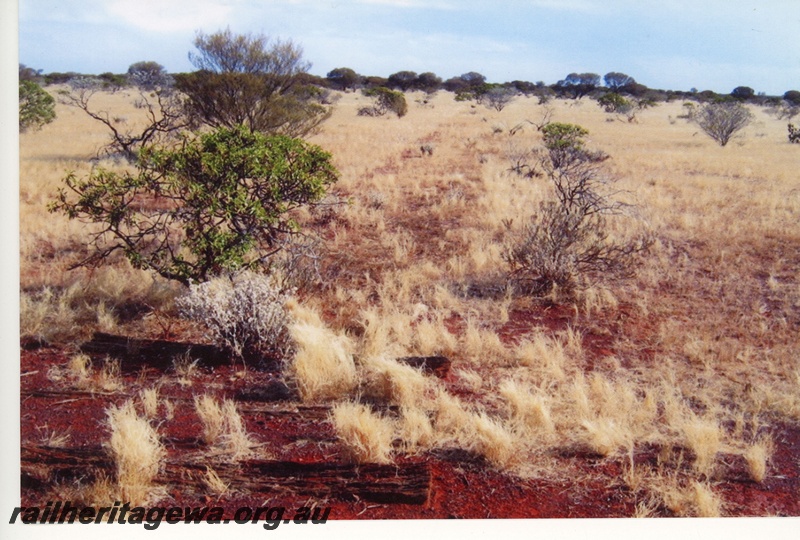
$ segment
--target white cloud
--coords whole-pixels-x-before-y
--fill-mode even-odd
[[[107,5],[108,14],[118,20],[143,30],[166,33],[192,30],[208,25],[224,26],[225,22],[231,13],[233,7],[231,2],[221,2],[213,0],[115,0]]]

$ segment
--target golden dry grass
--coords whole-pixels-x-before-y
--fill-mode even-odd
[[[234,461],[248,457],[252,455],[256,444],[248,433],[244,421],[238,411],[234,402],[228,399],[223,399],[222,402],[207,394],[194,397],[195,410],[203,425],[202,441],[210,448],[212,455],[222,455]]]
[[[754,108],[756,119],[739,140],[722,148],[681,118],[681,102],[668,103],[640,113],[638,125],[613,121],[590,101],[552,103],[554,121],[578,123],[590,131],[588,146],[611,155],[605,165],[624,201],[632,203],[657,240],[632,281],[601,283],[579,293],[572,303],[567,327],[514,323],[517,313],[546,313],[546,303],[509,294],[501,255],[508,233],[519,228],[552,190],[544,178],[525,178],[510,171],[509,155],[541,146],[541,137],[531,125],[512,136],[508,128],[542,117],[543,108],[533,99],[517,99],[500,113],[456,101],[442,91],[425,107],[409,95],[409,114],[401,119],[365,118],[354,113],[366,98],[355,93],[343,94],[332,116],[312,141],[331,151],[341,175],[333,195],[349,203],[325,211],[298,211],[297,221],[324,236],[323,285],[304,292],[301,302],[291,308],[297,353],[288,366],[288,376],[305,401],[349,401],[363,397],[401,407],[398,419],[383,418],[355,403],[341,403],[333,419],[345,445],[357,460],[388,461],[395,436],[405,451],[452,445],[482,453],[496,467],[539,474],[549,453],[575,447],[620,460],[646,443],[663,448],[660,469],[631,468],[626,480],[648,495],[638,512],[647,516],[660,503],[683,515],[718,515],[725,512],[707,482],[721,472],[721,453],[744,455],[754,481],[764,480],[773,446],[755,435],[761,427],[800,420],[800,361],[795,330],[800,322],[800,191],[796,179],[797,149],[786,142],[785,124]],[[67,170],[88,171],[86,160],[104,140],[104,132],[76,110],[58,105],[58,120],[40,131],[21,135],[21,250],[23,334],[47,341],[68,341],[89,328],[149,328],[139,320],[124,320],[125,307],[137,302],[168,311],[176,290],[120,262],[93,274],[64,271],[83,254],[88,227],[44,211]],[[415,355],[449,355],[457,384],[472,395],[468,402],[451,395],[443,384],[392,362],[392,357]],[[133,122],[137,111],[122,96],[99,95],[98,102]],[[608,337],[602,353],[592,349],[589,338]],[[73,381],[87,380],[88,367],[71,369]],[[628,234],[627,224],[611,225],[611,236]],[[434,154],[422,156],[420,144],[433,144]],[[518,324],[510,340],[503,332],[511,324]],[[691,457],[691,467],[678,467],[676,461]],[[595,372],[584,374],[591,357]]]
[[[111,434],[109,449],[116,465],[116,480],[122,500],[138,504],[145,504],[152,495],[156,478],[162,467],[166,456],[166,451],[155,430],[144,417],[139,416],[132,401],[128,401],[120,407],[111,406],[107,412],[107,419]]]

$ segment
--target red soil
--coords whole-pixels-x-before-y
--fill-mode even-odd
[[[236,400],[249,430],[272,459],[305,463],[333,463],[346,461],[324,407],[304,407],[293,401],[272,401],[284,390],[277,367],[264,370],[250,368],[244,377],[227,363],[199,367],[191,379],[191,386],[182,386],[166,361],[155,359],[151,364],[122,364],[122,389],[111,393],[78,389],[67,379],[53,381],[53,374],[67,364],[68,353],[51,347],[21,351],[21,431],[23,448],[41,445],[46,433],[70,434],[66,447],[92,449],[103,456],[102,444],[109,438],[105,410],[137,396],[139,390],[159,384],[159,396],[174,403],[174,416],[158,424],[170,460],[202,455],[201,424],[194,411],[192,396],[203,392]],[[462,451],[441,450],[412,456],[399,455],[394,462],[400,468],[410,463],[427,463],[432,477],[427,499],[423,504],[379,503],[353,497],[315,499],[307,493],[292,493],[273,485],[217,499],[192,487],[172,484],[162,505],[222,505],[229,517],[237,507],[285,506],[290,509],[313,504],[332,507],[330,519],[606,517],[630,517],[635,511],[638,497],[621,482],[622,461],[577,452],[554,456],[560,471],[572,471],[572,477],[521,479],[496,470],[481,458]],[[744,461],[736,456],[723,456],[726,467],[722,480],[715,484],[715,491],[723,497],[725,515],[800,515],[800,460],[800,427],[786,424],[773,426],[772,435],[776,443],[768,476],[761,484],[750,481]],[[501,332],[505,339],[515,339],[533,324],[565,329],[569,316],[555,308],[543,316],[532,311],[514,312]],[[53,480],[23,469],[22,505],[30,505],[58,499],[59,489]],[[610,354],[611,341],[586,331],[583,342],[589,360]],[[82,466],[61,472],[61,486],[78,481],[88,484],[96,474]],[[656,449],[636,448],[635,461],[642,463],[655,462]],[[667,508],[656,508],[655,516],[671,516]],[[454,384],[452,375],[443,381],[449,386]],[[162,404],[158,418],[165,418]]]

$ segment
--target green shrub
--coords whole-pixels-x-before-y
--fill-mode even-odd
[[[37,129],[48,123],[52,122],[56,117],[54,98],[44,90],[35,82],[31,80],[21,80],[19,83],[19,131],[22,132],[28,129],[33,128]]]
[[[389,112],[395,113],[398,117],[402,117],[406,114],[408,109],[406,100],[404,94],[399,91],[395,91],[385,87],[377,87],[366,89],[362,92],[365,96],[374,98],[375,102],[373,106],[367,107],[363,107],[359,109],[358,114],[364,116],[382,116]]]
[[[292,209],[321,200],[329,185],[339,179],[329,154],[316,146],[282,135],[269,136],[241,127],[233,129],[219,129],[185,141],[176,149],[149,146],[141,150],[135,173],[97,169],[85,180],[70,174],[49,210],[100,225],[91,240],[95,253],[79,264],[98,264],[119,250],[138,268],[152,269],[162,276],[186,284],[205,281],[215,276],[240,269],[265,266],[271,256],[278,252],[297,227],[288,215]]]

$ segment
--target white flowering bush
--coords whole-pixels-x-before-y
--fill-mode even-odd
[[[183,315],[206,326],[215,344],[230,350],[235,357],[243,360],[247,358],[284,357],[291,351],[291,341],[287,326],[288,318],[284,307],[292,292],[283,290],[273,276],[250,272],[245,272],[233,277],[218,277],[202,283],[191,285],[187,294],[178,300],[178,305]]]

